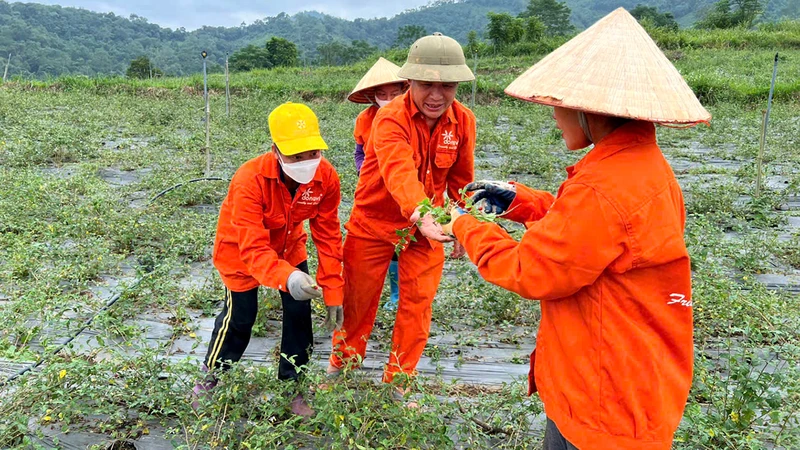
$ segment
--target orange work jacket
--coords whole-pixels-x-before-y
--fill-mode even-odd
[[[340,184],[338,175],[332,165],[323,158],[312,181],[298,187],[294,200],[281,179],[281,171],[275,153],[269,152],[245,162],[236,172],[230,184],[228,193],[221,207],[213,254],[213,261],[226,287],[235,292],[246,291],[260,285],[286,291],[286,281],[297,265],[307,259],[306,243],[307,237],[302,224],[308,219],[313,240],[318,252],[319,262],[316,279],[323,292],[325,304],[329,306],[341,306],[343,299],[342,255],[342,238],[338,213],[340,198]]]
[[[567,169],[568,178],[561,186],[555,199],[549,193],[533,191],[518,183],[517,196],[509,208],[508,219],[526,223],[529,228],[518,243],[497,225],[481,223],[468,215],[458,218],[453,231],[485,279],[529,299],[541,299],[542,317],[532,360],[531,392],[538,388],[547,416],[553,420],[567,440],[580,449],[670,450],[673,436],[682,417],[693,375],[693,336],[690,263],[684,240],[685,211],[682,193],[673,172],[656,143],[654,124],[646,122],[630,122],[608,135],[578,163]]]
[[[374,119],[379,109],[377,106],[373,105],[363,110],[357,117],[353,135],[357,145],[365,145],[369,140],[370,135]]]
[[[354,205],[347,228],[351,232],[366,232],[378,239],[393,243],[398,240],[396,231],[410,226],[409,218],[422,200],[430,197],[436,205],[443,205],[445,192],[451,199],[460,200],[459,190],[474,179],[474,152],[476,125],[474,114],[466,107],[456,100],[439,119],[432,132],[428,126],[425,118],[415,105],[409,90],[400,98],[379,109],[373,122],[371,135],[365,149],[365,159],[355,193]]]

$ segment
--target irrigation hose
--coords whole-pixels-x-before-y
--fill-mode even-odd
[[[63,343],[54,350],[47,356],[53,356],[57,354],[73,341],[73,340],[90,326],[94,319],[102,313],[106,311],[111,307],[121,298],[123,294],[139,285],[142,279],[143,278],[138,278],[131,284],[116,294],[107,302],[105,306],[93,314],[76,333],[72,335]],[[42,357],[35,363],[24,368],[0,383],[0,387],[4,387],[26,373],[42,365],[47,358],[46,357]]]
[[[36,362],[23,368],[12,375],[5,380],[0,381],[0,388],[4,387],[28,372],[39,367],[52,356],[56,355],[60,352],[92,324],[92,323],[98,316],[112,307],[126,292],[137,287],[143,279],[156,271],[154,269],[145,275],[135,280],[132,284],[127,286],[119,292],[114,295],[102,308],[90,316],[88,320],[82,325],[78,331],[70,336],[64,343],[60,344],[57,348],[41,358]],[[150,200],[149,205],[159,198],[176,189],[194,182],[207,181],[230,181],[220,177],[204,177],[189,180],[175,185],[160,192]]]
[[[201,178],[197,178],[182,182],[175,185],[160,192],[150,200],[149,204],[151,204],[156,200],[166,194],[178,188],[191,183],[203,181],[230,181],[224,178],[218,177],[203,177]]]

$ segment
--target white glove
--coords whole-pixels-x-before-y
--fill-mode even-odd
[[[290,274],[287,280],[287,290],[294,299],[300,301],[307,301],[313,298],[317,298],[322,297],[322,292],[316,284],[314,279],[307,274],[299,270],[296,270]]]
[[[343,306],[328,306],[325,324],[326,329],[330,332],[341,329],[343,324]]]

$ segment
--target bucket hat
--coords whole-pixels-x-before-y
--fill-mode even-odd
[[[475,80],[475,76],[466,64],[466,60],[461,45],[455,40],[440,33],[419,38],[410,48],[407,61],[402,67],[398,75],[403,78],[411,80],[433,82],[463,82]]]

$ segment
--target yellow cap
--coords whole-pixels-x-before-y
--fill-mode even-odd
[[[287,102],[274,109],[269,115],[268,119],[270,134],[273,142],[278,148],[281,154],[289,156],[307,151],[328,149],[327,145],[320,135],[318,120],[313,111],[306,105],[297,103]]]

